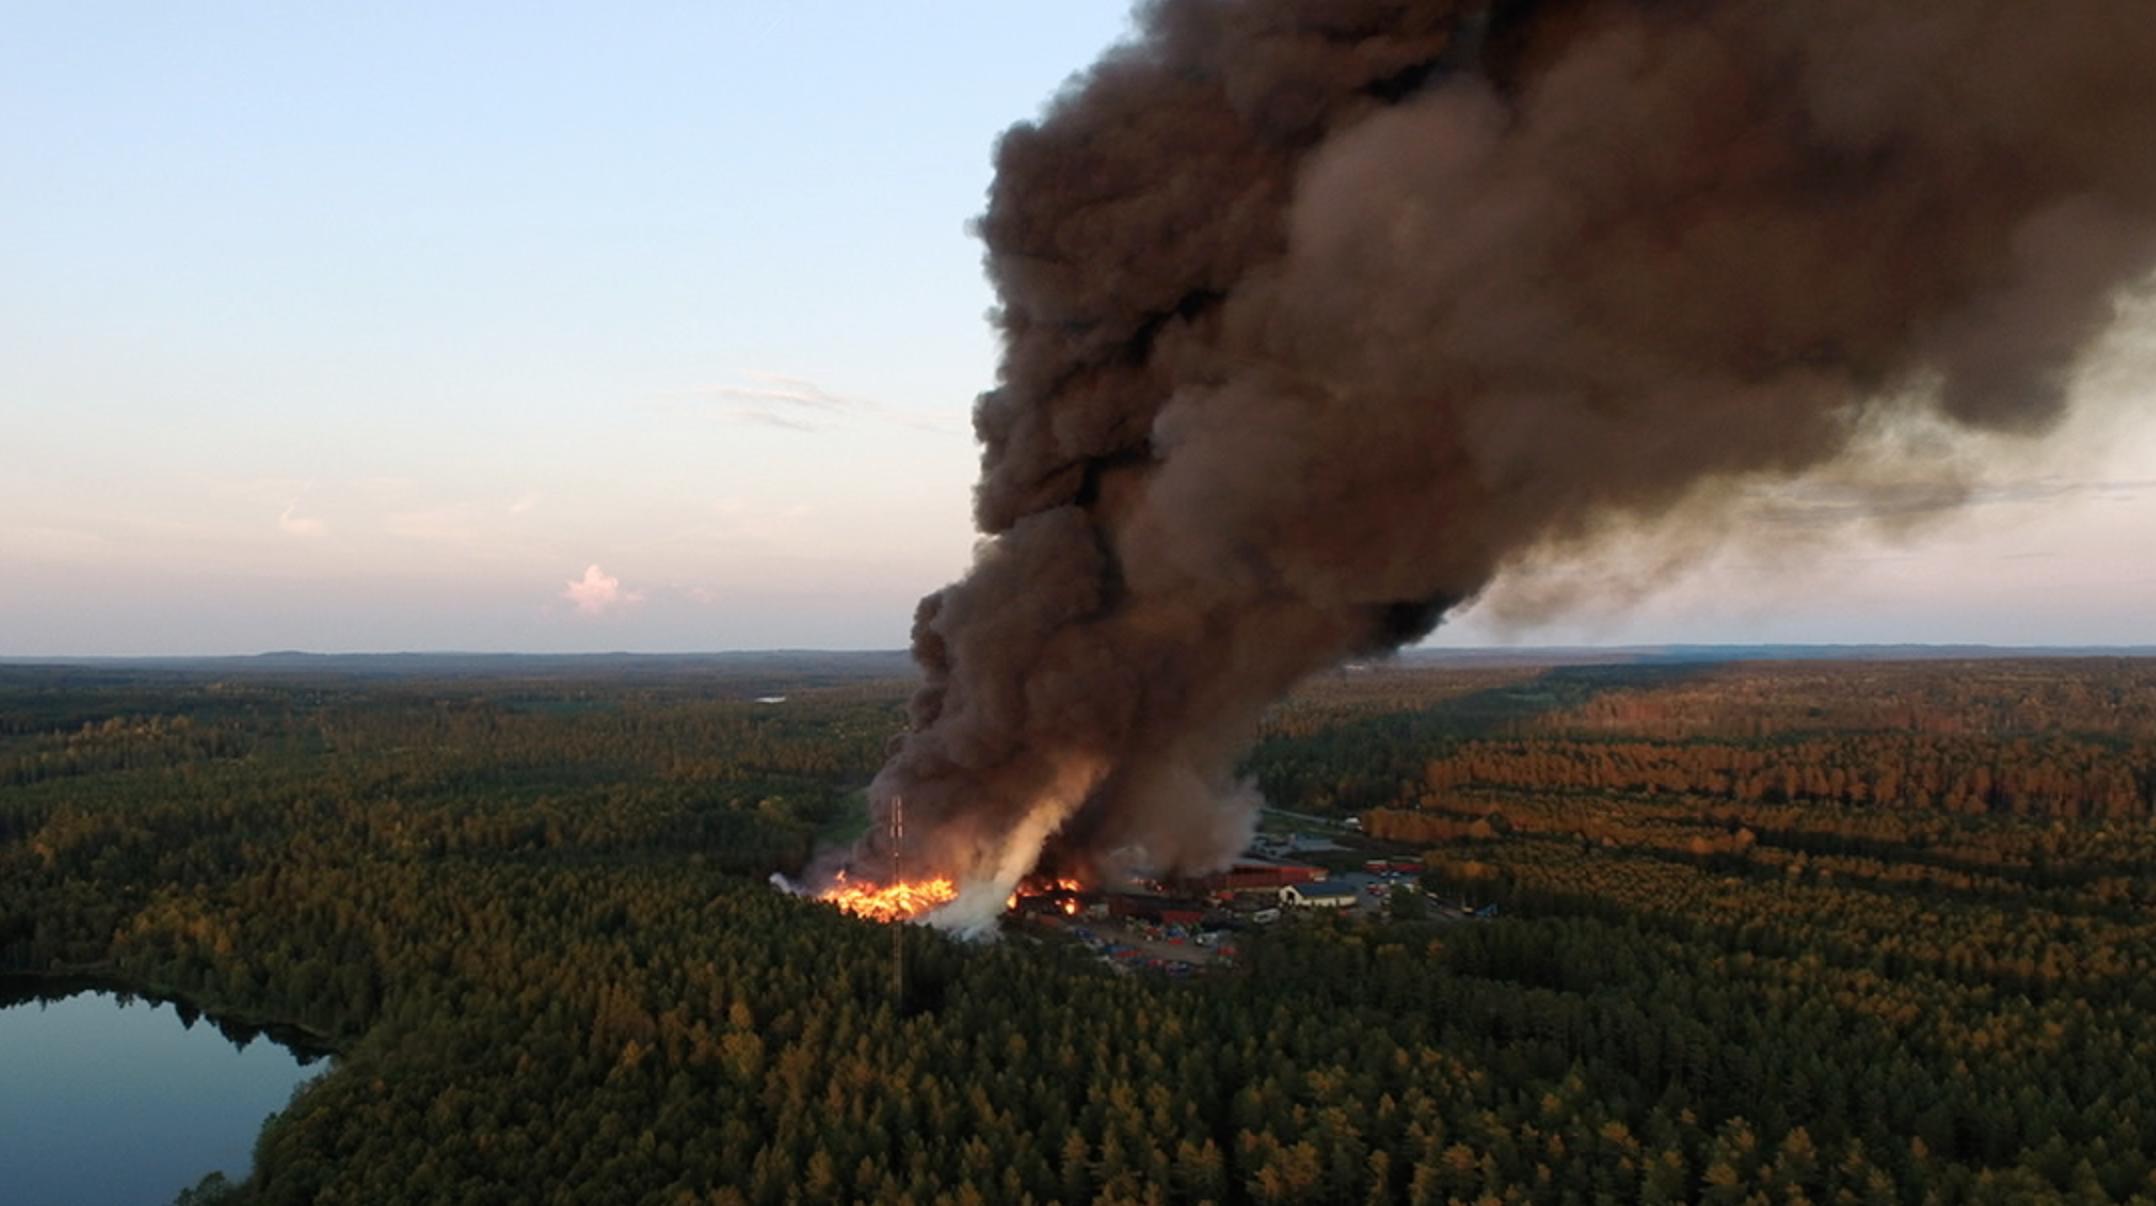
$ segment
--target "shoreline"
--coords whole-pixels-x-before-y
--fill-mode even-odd
[[[33,1000],[56,1000],[86,992],[106,992],[138,997],[196,1015],[230,1037],[235,1030],[269,1038],[309,1063],[325,1058],[342,1058],[346,1053],[345,1043],[302,1023],[208,1001],[197,994],[162,984],[150,984],[127,976],[106,964],[38,970],[26,969],[0,969],[0,1008]]]

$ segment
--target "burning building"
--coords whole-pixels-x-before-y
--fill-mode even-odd
[[[1042,871],[1097,883],[1141,865],[1173,876],[1220,872],[1247,846],[1256,794],[1234,771],[1267,704],[1312,672],[1416,640],[1509,567],[1586,548],[1609,530],[1656,533],[1657,566],[1728,538],[1733,493],[1822,471],[1861,452],[1873,478],[1951,498],[1960,481],[1936,450],[1943,431],[2042,432],[2060,416],[2078,360],[2156,263],[2156,25],[2144,0],[2070,0],[2039,7],[1999,0],[1699,0],[1154,0],[1139,7],[1136,32],[1000,141],[982,235],[1003,347],[996,386],[978,400],[980,550],[968,575],[921,602],[912,643],[925,677],[906,732],[871,790],[880,807],[902,795],[914,818],[906,863],[952,889],[936,916],[962,927],[991,919],[1024,877]],[[826,864],[876,877],[890,856],[880,828]]]

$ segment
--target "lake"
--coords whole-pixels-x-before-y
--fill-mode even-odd
[[[166,1203],[214,1169],[237,1181],[248,1172],[254,1142],[266,1116],[287,1106],[296,1085],[329,1067],[317,1054],[297,1052],[253,1028],[217,1023],[183,1007],[76,985],[32,984],[0,980],[0,1199],[22,1206],[71,1206],[75,1204]]]

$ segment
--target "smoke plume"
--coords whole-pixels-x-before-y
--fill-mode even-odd
[[[2009,432],[2040,432],[2060,415],[2074,362],[2156,261],[2156,23],[2145,0],[1812,0],[1522,0],[1157,0],[1138,9],[1137,32],[1001,140],[982,234],[1004,348],[997,386],[978,401],[980,553],[969,575],[920,604],[913,643],[927,680],[873,797],[905,799],[909,865],[933,866],[961,880],[960,920],[991,910],[1043,852],[1063,870],[1203,870],[1241,849],[1255,797],[1232,774],[1265,706],[1313,670],[1419,638],[1511,561],[1589,535],[1605,522],[1666,519],[1705,494],[1817,470],[1899,415]]]

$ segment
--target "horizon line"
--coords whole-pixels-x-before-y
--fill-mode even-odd
[[[0,654],[0,665],[57,665],[91,663],[217,662],[288,660],[454,658],[477,659],[574,659],[766,657],[787,656],[911,656],[907,648],[891,646],[757,646],[707,649],[624,649],[565,651],[438,648],[347,650],[285,648],[238,652],[188,653],[104,653]],[[1977,651],[2001,653],[2065,653],[2156,656],[2156,643],[2008,643],[1973,641],[1726,641],[1722,642],[1649,642],[1621,643],[1413,645],[1385,654],[1343,659],[1338,666],[1365,665],[1413,655],[1652,654],[1678,652],[1753,651]]]

